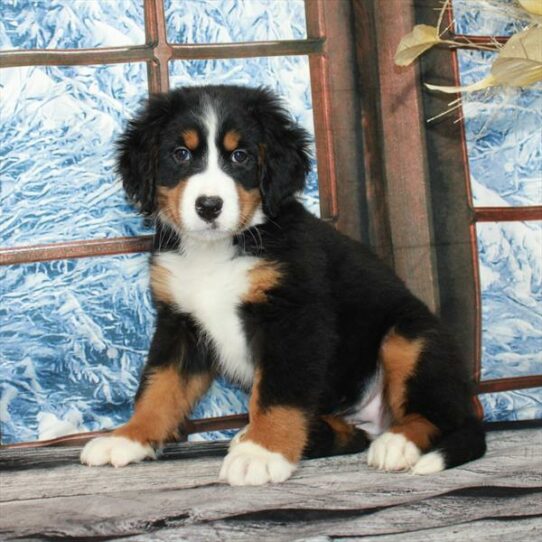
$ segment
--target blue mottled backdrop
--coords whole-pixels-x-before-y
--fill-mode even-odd
[[[126,421],[155,320],[147,285],[146,254],[134,254],[37,263],[0,267],[0,415],[2,443],[49,438],[72,432],[112,427]],[[126,203],[118,180],[113,173],[112,142],[147,94],[146,66],[140,63],[99,66],[13,68],[0,70],[1,111],[0,190],[0,246],[10,247],[143,234],[150,231]],[[542,342],[542,224],[532,223],[483,224],[478,227],[483,294],[483,378],[540,373]],[[542,92],[534,90],[475,96],[466,100],[465,111],[474,196],[478,205],[532,205],[541,203],[541,143],[537,129],[541,123]],[[106,47],[144,43],[142,0],[1,0],[0,49]],[[303,0],[165,0],[168,40],[177,43],[197,43],[306,38]],[[270,86],[286,99],[295,118],[313,133],[308,63],[306,56],[233,60],[170,62],[170,84],[235,83]],[[516,419],[542,416],[542,389],[484,395],[487,419]],[[195,418],[242,412],[246,407],[246,396],[233,387],[219,381],[196,408]],[[463,32],[508,32],[514,27],[483,10],[464,9],[466,0],[455,0]],[[486,67],[480,53],[461,53],[461,67],[464,83],[479,76]],[[304,197],[306,205],[318,214],[317,176],[315,164]],[[215,433],[204,438],[222,438],[225,434]]]
[[[481,223],[477,227],[482,300],[482,380],[542,374],[542,221]],[[542,84],[527,89],[500,88],[464,95],[463,104],[473,200],[475,206],[525,206],[542,205]],[[469,35],[510,35],[527,27],[532,21],[516,0],[453,0],[457,32]],[[542,418],[542,388],[485,394],[480,396],[488,421]],[[461,84],[469,84],[488,75],[492,52],[458,51]]]

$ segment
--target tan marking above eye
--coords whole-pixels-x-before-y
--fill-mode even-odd
[[[182,134],[186,147],[191,150],[195,150],[199,144],[199,137],[197,131],[193,129],[189,129],[182,132]]]
[[[224,148],[228,151],[232,151],[236,149],[242,136],[235,130],[229,130],[225,135],[223,141]]]

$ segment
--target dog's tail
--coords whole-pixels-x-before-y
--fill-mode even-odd
[[[412,472],[416,474],[429,474],[441,471],[445,469],[455,467],[482,457],[485,453],[486,449],[485,431],[481,421],[473,417],[468,419],[463,425],[449,433],[443,435],[435,444],[431,451],[423,455],[413,467]]]
[[[361,452],[368,448],[370,441],[365,431],[357,428],[353,425],[346,422],[340,417],[332,415],[324,415],[317,418],[312,422],[309,434],[308,441],[303,454],[305,458],[312,458],[355,453]]]

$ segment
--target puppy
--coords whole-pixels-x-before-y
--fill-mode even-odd
[[[155,456],[155,449],[178,435],[178,429],[218,373],[250,390],[249,424],[232,442],[219,477],[233,485],[256,485],[287,480],[302,458],[358,452],[368,448],[368,466],[387,471],[411,471],[418,474],[434,473],[480,457],[485,453],[485,433],[473,410],[471,378],[452,339],[427,307],[409,292],[402,281],[367,249],[308,213],[295,197],[303,188],[309,165],[308,134],[294,123],[278,99],[269,90],[230,86],[204,86],[178,89],[152,98],[119,140],[118,168],[127,194],[145,216],[155,217],[157,228],[151,262],[151,287],[157,311],[156,329],[139,387],[132,418],[110,436],[89,441],[80,457],[84,464],[121,466]],[[349,412],[371,424],[371,435],[344,420]]]

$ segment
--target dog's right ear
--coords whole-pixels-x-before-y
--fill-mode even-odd
[[[117,171],[121,177],[124,188],[129,200],[136,205],[142,214],[148,216],[154,212],[155,208],[156,179],[157,175],[160,146],[160,135],[169,117],[169,100],[167,95],[155,95],[150,97],[142,109],[134,119],[129,122],[127,128],[117,141]]]

